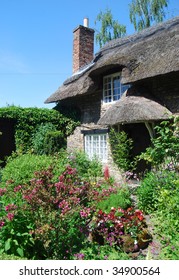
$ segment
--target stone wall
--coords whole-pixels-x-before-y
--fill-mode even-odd
[[[151,87],[152,93],[153,95],[157,97],[159,101],[169,109],[173,114],[179,113],[179,72],[175,72],[170,74],[157,77],[154,78],[152,84],[152,89]]]
[[[81,126],[77,127],[72,135],[68,137],[67,144],[69,150],[73,150],[75,149],[80,150],[84,150],[84,136],[81,132],[81,130],[85,130],[105,128],[97,125],[97,123],[102,114],[112,105],[110,104],[103,104],[102,99],[102,89],[97,92],[93,94],[89,95],[76,97],[72,99],[72,103],[80,108],[81,114]],[[157,77],[143,81],[138,83],[148,89],[151,95],[155,98],[162,104],[166,106],[172,113],[179,113],[179,72]],[[121,176],[117,168],[113,162],[109,142],[108,144],[108,162],[104,164],[104,169],[107,164],[110,170],[110,174],[115,177],[119,181],[121,181]]]

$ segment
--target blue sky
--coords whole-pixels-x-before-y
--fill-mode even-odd
[[[63,82],[67,78],[72,75],[72,50],[73,32],[74,28],[83,23],[83,18],[88,16],[90,28],[99,29],[94,23],[97,15],[100,11],[105,11],[106,8],[111,9],[114,19],[127,26],[127,34],[135,33],[129,19],[129,4],[132,0],[92,0],[88,1],[82,0],[70,0],[66,1],[56,0],[0,0],[0,107],[10,105],[14,105],[24,107],[40,107],[51,108],[56,104],[48,105],[44,104],[45,99],[51,95]],[[179,4],[178,0],[170,0],[168,9],[169,13],[169,17],[179,15]],[[95,53],[99,50],[95,45]]]

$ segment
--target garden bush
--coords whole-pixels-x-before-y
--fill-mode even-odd
[[[128,138],[127,134],[123,131],[117,132],[115,129],[111,128],[109,133],[110,147],[111,145],[112,154],[114,161],[117,165],[118,167],[124,171],[133,170],[134,168],[134,163],[132,163],[131,158],[131,151],[133,146],[133,142],[131,138]]]
[[[78,170],[79,176],[80,176],[85,179],[92,179],[96,180],[98,178],[103,176],[102,169],[102,165],[100,161],[96,158],[95,158],[91,160],[88,157],[84,152],[80,151],[75,151],[77,152],[70,153],[68,157],[69,163],[70,165]]]
[[[108,197],[102,201],[97,205],[98,209],[100,209],[105,212],[110,212],[111,208],[119,208],[126,209],[130,207],[132,203],[129,189],[126,187],[118,188],[116,194],[112,194]]]
[[[140,186],[137,190],[137,194],[139,201],[138,206],[146,213],[151,213],[159,209],[165,209],[168,198],[174,197],[173,196],[176,191],[178,194],[178,189],[177,184],[178,174],[172,171],[166,170],[161,170],[163,171],[149,172],[147,173]]]
[[[141,211],[130,208],[125,210],[120,208],[113,208],[107,212],[98,209],[99,202],[117,192],[117,187],[104,179],[104,183],[85,180],[79,176],[77,169],[67,165],[62,173],[60,172],[57,179],[54,165],[45,170],[37,171],[34,175],[28,182],[14,186],[8,181],[0,189],[0,203],[1,207],[0,216],[0,252],[10,254],[18,255],[30,259],[73,259],[84,250],[88,251],[85,256],[89,256],[90,248],[92,248],[92,255],[96,250],[94,245],[107,247],[101,247],[101,254],[98,259],[104,259],[103,253],[108,252],[108,257],[112,258],[109,254],[109,246],[113,253],[117,251],[123,252],[132,252],[140,249],[141,236],[146,240],[151,238],[145,235],[146,225],[144,217]]]
[[[35,133],[32,138],[32,148],[34,153],[38,155],[46,154],[48,155],[52,155],[58,152],[63,148],[65,148],[66,142],[65,136],[63,132],[62,131],[58,131],[55,126],[51,123],[46,123],[40,125]]]
[[[64,136],[63,132],[59,131],[50,131],[45,135],[44,144],[44,153],[48,155],[52,155],[59,152],[62,149],[66,148],[66,138]]]
[[[24,108],[13,106],[4,107],[0,108],[0,118],[11,119],[15,119],[15,136],[16,152],[22,152],[24,153],[32,149],[32,137],[36,132],[40,124],[45,125],[50,123],[52,125],[59,131],[63,134],[65,138],[72,133],[75,128],[79,123],[78,121],[64,115],[58,111],[53,109],[39,108]]]
[[[147,148],[145,152],[141,154],[138,158],[140,161],[140,159],[144,160],[152,165],[152,167],[156,170],[164,169],[173,170],[179,171],[179,120],[178,116],[173,118],[171,118],[171,120],[161,122],[160,125],[156,126],[155,129],[155,133],[156,135],[152,140],[151,146]]]
[[[179,174],[173,171],[165,170],[161,171],[153,172],[148,173],[138,190],[139,203],[139,207],[145,211],[145,213],[149,213],[152,219],[152,222],[154,226],[154,230],[156,237],[159,241],[161,245],[160,253],[158,259],[177,260],[179,255],[179,191]]]
[[[90,206],[92,202],[101,198],[113,191],[113,187],[108,190],[94,191],[94,185],[92,189],[88,182],[81,182],[77,174],[76,170],[68,166],[65,172],[61,175],[56,183],[52,183],[53,174],[51,169],[44,171],[35,172],[35,177],[26,184],[17,186],[13,190],[11,185],[1,188],[1,215],[0,224],[1,250],[13,254],[18,254],[22,257],[35,258],[58,258],[63,259],[68,258],[79,249],[85,236],[85,232],[83,232],[84,224],[83,215],[89,208],[90,216],[93,210]]]
[[[13,186],[26,183],[33,177],[35,171],[39,171],[47,168],[53,163],[54,159],[55,158],[44,155],[39,156],[32,154],[29,153],[20,155],[19,156],[15,155],[9,158],[6,165],[2,170],[1,184],[5,184],[7,181],[12,183]]]

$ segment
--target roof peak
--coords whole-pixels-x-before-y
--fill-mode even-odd
[[[131,42],[132,43],[138,40],[141,40],[148,37],[153,36],[153,35],[166,30],[167,29],[169,29],[175,25],[179,24],[179,16],[175,17],[166,21],[156,24],[150,27],[146,28],[139,32],[134,32],[136,33],[120,38],[114,39],[105,44],[99,51],[96,55],[97,55],[101,52],[104,52],[110,49],[124,45]]]

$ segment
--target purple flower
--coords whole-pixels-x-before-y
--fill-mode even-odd
[[[84,260],[85,254],[81,253],[76,253],[78,254],[74,254],[74,257],[78,260]]]

